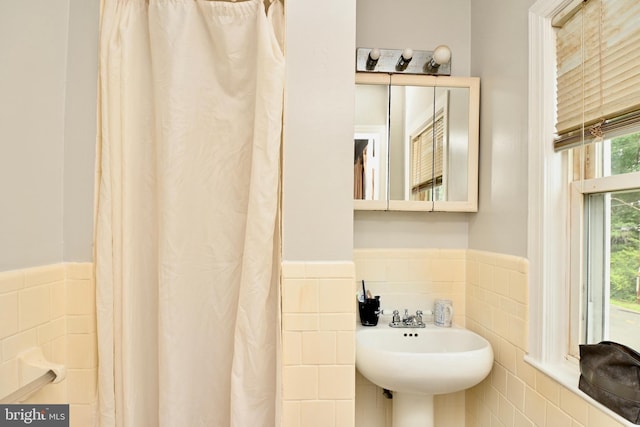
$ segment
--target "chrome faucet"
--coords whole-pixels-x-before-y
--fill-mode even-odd
[[[417,310],[415,315],[410,315],[407,308],[406,310],[405,308],[404,315],[401,320],[398,309],[393,311],[393,317],[391,323],[389,323],[389,326],[395,328],[424,328],[425,324],[423,321],[423,313],[421,310]]]
[[[409,316],[408,309],[405,309],[404,315],[402,321],[405,325],[411,325],[414,323],[415,317],[416,316],[410,315]]]
[[[401,323],[399,312],[398,310],[394,310],[393,313],[392,321],[390,325],[400,325]]]

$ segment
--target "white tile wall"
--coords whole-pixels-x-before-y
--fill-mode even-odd
[[[528,264],[525,258],[475,251],[467,251],[467,284],[466,288],[467,310],[467,327],[482,335],[491,342],[494,350],[495,360],[492,372],[486,380],[466,392],[466,427],[478,427],[512,426],[519,427],[615,427],[621,424],[525,362],[524,357],[527,350],[528,315]]]
[[[48,385],[28,398],[26,402],[35,403],[70,403],[70,425],[76,427],[93,425],[96,394],[97,358],[93,269],[92,263],[65,263],[12,271],[0,272],[0,396],[5,396],[19,388],[17,354],[32,347],[40,347],[45,357],[52,362],[66,365],[68,377],[60,383]]]
[[[283,350],[282,389],[283,400],[282,427],[352,427],[354,423],[355,373],[355,285],[353,263],[307,263],[285,262],[282,266],[282,283]]]
[[[282,378],[282,427],[349,426],[390,427],[391,405],[380,390],[355,371],[355,325],[357,321],[355,295],[363,278],[374,294],[382,295],[383,305],[405,304],[407,295],[421,295],[416,305],[429,306],[437,296],[454,299],[456,311],[455,322],[483,335],[492,343],[495,355],[494,370],[484,382],[466,392],[436,397],[436,424],[440,427],[493,427],[498,426],[585,427],[622,426],[617,421],[524,362],[527,341],[528,265],[526,259],[476,251],[414,249],[408,250],[356,250],[353,263],[284,263],[282,274],[283,361]],[[28,400],[34,403],[71,403],[71,426],[83,427],[92,424],[94,416],[97,363],[93,265],[69,263],[0,273],[0,397],[18,387],[17,353],[33,346],[40,346],[48,360],[68,366],[67,379],[59,384],[47,386]]]

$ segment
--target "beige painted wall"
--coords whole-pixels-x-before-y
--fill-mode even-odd
[[[471,4],[471,74],[481,78],[479,212],[471,217],[469,225],[469,248],[526,257],[527,245],[527,206],[528,96],[528,8],[533,4],[533,0],[504,1],[496,0],[472,0]]]
[[[352,202],[352,179],[354,95],[355,41],[355,0],[327,0],[320,3],[297,1],[286,1],[286,75],[284,108],[283,153],[282,245],[284,261],[320,260],[325,261],[350,260],[353,245]]]
[[[69,0],[36,0],[27,2],[0,1],[0,142],[0,193],[2,197],[0,213],[0,271],[62,261],[62,247],[64,116],[66,81],[66,65]]]
[[[531,1],[504,4],[488,0],[470,3],[466,0],[426,2],[413,0],[400,6],[389,0],[333,1],[312,12],[303,2],[288,2],[287,81],[284,160],[283,243],[285,259],[349,259],[351,247],[467,247],[523,255],[526,239],[525,177],[525,154],[526,96],[526,10]],[[98,1],[66,0],[4,3],[0,4],[3,34],[0,51],[7,53],[10,66],[0,69],[0,87],[4,95],[0,107],[3,119],[0,188],[5,199],[0,224],[2,270],[65,260],[90,261],[91,253],[95,127],[95,91]],[[353,61],[355,46],[410,46],[428,50],[438,43],[447,43],[453,48],[453,75],[481,75],[483,104],[481,150],[480,212],[476,214],[438,214],[358,212],[352,224],[350,181],[350,146],[341,143],[351,139]],[[510,52],[508,65],[503,61],[505,48]],[[501,37],[506,30],[513,37]]]
[[[92,260],[94,156],[96,121],[98,0],[36,0],[27,2],[0,1],[0,169],[0,271],[61,262],[65,260],[88,261]]]
[[[98,48],[99,0],[70,0],[68,42],[64,127],[65,131],[64,160],[63,239],[63,261],[85,262],[93,260],[93,224],[96,128],[98,56]]]

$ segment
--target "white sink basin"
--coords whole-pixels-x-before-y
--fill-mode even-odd
[[[493,353],[490,343],[479,335],[469,330],[457,327],[445,328],[428,324],[425,328],[406,329],[402,328],[392,328],[386,325],[381,324],[375,327],[360,327],[356,333],[356,366],[362,375],[380,387],[401,393],[421,394],[428,395],[452,393],[472,387],[482,381],[489,373],[493,364]]]

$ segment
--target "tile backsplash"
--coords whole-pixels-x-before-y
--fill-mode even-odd
[[[367,288],[375,295],[380,295],[381,305],[385,315],[380,318],[379,323],[388,323],[391,319],[390,315],[393,309],[399,309],[401,316],[406,308],[412,314],[419,309],[425,312],[432,309],[434,300],[440,298],[452,299],[454,308],[454,325],[465,326],[465,310],[466,250],[410,249],[359,249],[354,252],[357,287],[363,279]],[[391,401],[384,396],[381,390],[357,372],[355,405],[356,415],[355,427],[391,427]],[[435,424],[442,427],[456,427],[463,426],[465,421],[465,392],[452,393],[454,394],[435,396],[434,400],[435,416]]]
[[[466,250],[404,249],[400,250],[378,249],[359,249],[354,252],[354,259],[358,291],[361,291],[361,281],[364,279],[366,288],[374,295],[380,295],[380,305],[384,312],[380,322],[389,322],[392,311],[396,309],[403,315],[405,308],[412,314],[419,310],[426,313],[433,308],[434,300],[438,298],[452,299],[454,309],[454,323],[464,326],[465,318],[465,288]]]

